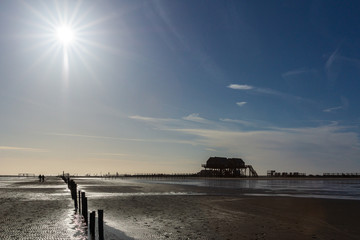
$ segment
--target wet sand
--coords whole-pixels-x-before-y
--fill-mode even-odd
[[[360,229],[358,225],[358,218],[360,210],[360,202],[356,200],[347,200],[281,197],[245,196],[241,190],[237,191],[226,189],[160,184],[133,183],[120,180],[111,181],[98,179],[94,182],[79,179],[75,181],[88,193],[89,209],[103,209],[107,228],[106,239],[120,239],[115,231],[123,231],[122,239],[296,239],[360,239]]]
[[[62,239],[66,240],[73,239],[86,239],[86,230],[79,217],[75,214],[72,201],[67,188],[63,181],[58,178],[47,178],[44,183],[40,183],[37,178],[19,178],[14,182],[7,186],[0,187],[0,240],[13,239],[27,239],[31,240],[50,239]]]
[[[247,196],[243,190],[225,189],[206,187],[146,183],[122,180],[86,179],[75,179],[81,189],[87,193],[89,211],[104,209],[105,231],[105,239],[249,239],[349,239],[360,239],[360,230],[358,223],[360,208],[360,200],[346,200],[282,197]],[[0,187],[0,239],[87,239],[87,232],[79,217],[74,211],[73,203],[66,185],[63,181],[57,178],[47,178],[46,183],[39,183],[37,179],[28,179],[16,182],[6,187]]]

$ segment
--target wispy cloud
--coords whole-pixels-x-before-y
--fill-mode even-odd
[[[130,119],[138,120],[142,121],[151,122],[171,122],[176,120],[177,119],[165,118],[159,118],[147,117],[136,115],[132,115],[134,116],[129,116]]]
[[[289,94],[274,90],[270,89],[262,88],[256,88],[256,92],[259,93],[266,95],[269,95],[282,98],[285,99],[299,101],[305,101],[309,102],[309,101],[313,102],[313,101],[306,99],[305,99],[301,97]]]
[[[22,147],[6,146],[0,146],[0,150],[9,151],[17,151],[34,152],[49,152],[49,151],[45,149],[35,148]]]
[[[237,90],[249,90],[253,89],[253,87],[249,85],[232,84],[231,84],[227,87],[229,88]]]
[[[332,112],[336,112],[338,110],[343,109],[343,106],[338,106],[336,107],[328,108],[323,110],[323,112],[328,112],[328,113]]]
[[[85,135],[81,134],[63,133],[47,133],[47,135],[59,136],[68,137],[87,138],[98,139],[104,139],[118,141],[125,141],[140,142],[159,143],[167,143],[186,144],[190,144],[192,145],[197,144],[192,141],[173,139],[163,139],[159,138],[157,139],[149,138],[151,139],[141,138],[125,138],[115,137],[105,136]]]
[[[236,104],[241,107],[245,105],[246,104],[248,103],[246,102],[237,102]]]
[[[325,64],[325,72],[328,80],[329,80],[331,84],[334,84],[338,77],[340,70],[341,67],[338,60],[339,59],[338,52],[340,50],[336,49],[328,58]]]
[[[328,69],[332,66],[335,61],[338,51],[338,49],[336,49],[329,57],[326,62],[325,64],[325,68]]]
[[[225,119],[221,118],[220,121],[225,122],[234,123],[243,125],[248,126],[255,126],[257,125],[253,122],[243,120],[231,119],[227,119],[227,118]]]
[[[59,136],[68,137],[73,137],[86,138],[103,139],[121,140],[131,140],[136,141],[136,139],[131,139],[121,138],[105,136],[89,135],[80,134],[68,133],[47,133],[47,135]]]
[[[208,148],[204,149],[208,151],[215,152],[216,150],[217,149],[210,148]]]
[[[222,152],[232,156],[243,156],[246,160],[253,164],[255,168],[264,172],[268,169],[281,169],[287,171],[297,170],[312,173],[316,169],[315,171],[343,171],[343,169],[349,169],[360,166],[357,160],[360,153],[358,133],[346,131],[342,127],[330,125],[326,126],[303,128],[295,128],[291,129],[279,128],[270,130],[254,131],[215,130],[211,129],[173,129],[170,131],[176,131],[194,136],[196,141],[207,148],[216,149],[222,149]],[[342,169],[333,169],[334,164],[341,160],[342,162]]]
[[[360,151],[359,135],[348,128],[345,128],[336,124],[324,124],[317,127],[304,127],[294,128],[268,127],[261,130],[248,130],[244,131],[223,123],[235,123],[250,127],[256,127],[256,123],[248,121],[224,118],[220,119],[223,124],[205,119],[198,114],[194,113],[179,119],[171,119],[180,122],[175,128],[169,121],[162,121],[158,119],[137,116],[136,119],[151,124],[154,122],[159,123],[157,130],[170,132],[174,139],[152,139],[146,141],[161,142],[166,142],[171,141],[175,143],[192,144],[208,151],[229,156],[235,156],[244,157],[249,164],[253,164],[256,170],[264,173],[269,169],[280,169],[284,171],[302,171],[310,173],[320,173],[317,171],[345,171],[360,166],[357,162]],[[342,160],[342,169],[332,169],[336,162]],[[205,121],[209,121],[207,125],[196,125],[196,123]]]
[[[106,156],[122,157],[127,156],[131,156],[131,154],[121,153],[90,153],[91,155]]]
[[[265,88],[260,88],[252,86],[247,85],[231,84],[227,87],[229,88],[237,90],[248,90],[259,94],[273,96],[282,98],[287,100],[298,101],[306,102],[314,104],[315,102],[312,100],[308,99],[298,96],[286,93],[281,92],[276,90]]]
[[[297,69],[289,71],[288,71],[282,74],[282,77],[285,78],[291,77],[299,75],[307,74],[311,73],[315,73],[318,72],[314,69]]]
[[[360,60],[355,58],[346,57],[344,56],[340,56],[340,59],[354,65],[358,67],[360,66]]]
[[[190,122],[203,123],[210,123],[211,121],[202,117],[201,117],[199,113],[192,113],[179,119],[173,118],[158,118],[139,116],[137,115],[133,116],[129,116],[129,118],[135,120],[149,123],[150,124],[158,125],[171,124],[176,124],[182,126],[187,122],[190,121]]]
[[[345,66],[348,67],[354,66],[359,69],[360,65],[360,60],[355,58],[344,56],[339,53],[339,48],[338,48],[333,52],[332,52],[330,56],[327,58],[324,69],[328,79],[332,85],[338,79],[339,75]]]
[[[342,105],[329,108],[323,110],[323,112],[329,112],[327,113],[333,112],[337,112],[339,110],[344,110],[348,108],[349,104],[349,103],[348,99],[342,96],[341,99],[341,101]]]
[[[198,113],[193,113],[189,115],[182,118],[183,119],[189,121],[191,121],[201,123],[207,123],[210,121],[206,119],[201,117],[200,116]]]

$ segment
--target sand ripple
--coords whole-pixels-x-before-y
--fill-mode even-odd
[[[31,179],[24,180],[24,184],[18,183],[14,185],[7,185],[6,188],[0,188],[0,239],[27,239],[31,240],[44,239],[62,239],[66,240],[73,239],[78,240],[86,239],[87,234],[82,224],[81,220],[76,214],[73,209],[73,203],[68,192],[65,196],[66,186],[63,182],[54,178],[43,184],[37,183],[36,179],[31,182]],[[32,185],[37,184],[37,187],[28,187],[30,180]]]

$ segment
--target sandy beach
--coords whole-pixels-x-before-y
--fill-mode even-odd
[[[358,200],[327,199],[311,198],[256,196],[247,196],[242,189],[236,190],[232,189],[166,184],[152,183],[122,179],[111,180],[101,179],[80,178],[75,180],[81,190],[87,192],[89,212],[104,209],[105,231],[105,239],[248,239],[359,239],[358,216],[360,205]],[[88,239],[86,229],[74,209],[69,190],[64,182],[58,178],[47,178],[46,183],[39,183],[37,179],[27,180],[20,180],[9,185],[0,187],[1,198],[0,209],[0,239]]]
[[[134,183],[118,180],[113,181],[105,180],[101,183],[78,179],[77,181],[82,189],[88,192],[89,202],[89,209],[103,209],[106,223],[108,227],[107,239],[118,239],[111,233],[111,229],[116,229],[125,233],[128,239],[359,239],[360,233],[358,226],[358,214],[360,210],[359,200],[349,200],[283,197],[244,196],[242,190],[235,191],[230,189],[208,188],[191,186],[162,184]],[[102,185],[107,187],[98,187]]]
[[[36,178],[21,178],[5,182],[10,184],[0,185],[0,240],[11,239],[27,239],[31,240],[50,239],[61,239],[65,240],[72,239],[86,239],[85,229],[80,218],[75,213],[73,207],[73,203],[69,194],[67,187],[60,178],[48,177],[45,182],[41,182]]]

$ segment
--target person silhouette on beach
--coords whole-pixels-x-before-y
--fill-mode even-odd
[[[37,177],[39,178],[39,182],[42,182],[42,175],[41,174]]]
[[[43,175],[40,177],[42,178],[42,182],[46,181],[45,180],[45,176]]]

